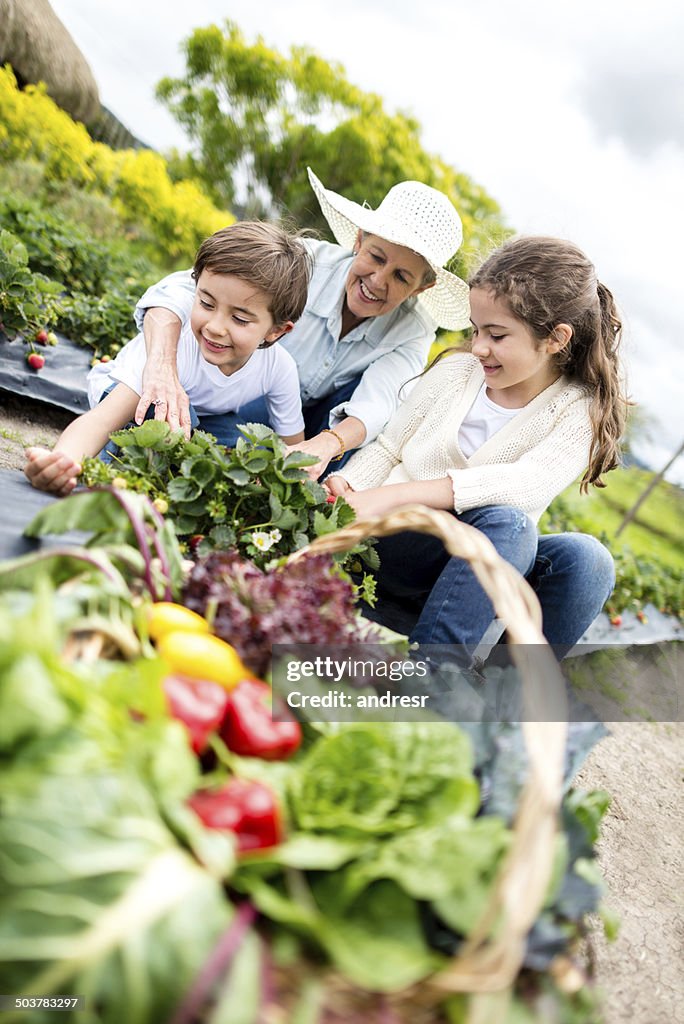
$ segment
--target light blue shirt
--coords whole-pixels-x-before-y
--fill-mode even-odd
[[[305,239],[315,259],[306,308],[291,332],[279,342],[294,357],[299,373],[302,403],[305,407],[324,397],[362,373],[361,380],[350,399],[332,410],[330,420],[332,428],[346,416],[355,416],[367,427],[364,445],[375,439],[398,407],[402,385],[423,371],[437,326],[413,297],[389,313],[365,320],[340,339],[345,284],[353,258],[349,251],[328,242]],[[168,308],[184,322],[189,318],[195,290],[190,271],[180,271],[168,276],[145,292],[135,310],[136,323],[141,330],[145,310],[153,305]]]

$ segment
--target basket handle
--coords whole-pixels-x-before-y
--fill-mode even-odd
[[[370,536],[383,537],[406,531],[412,531],[429,534],[440,539],[450,555],[467,560],[490,599],[499,618],[503,621],[512,644],[542,644],[546,642],[541,631],[541,610],[535,594],[519,573],[499,556],[492,544],[479,530],[461,522],[445,511],[434,510],[422,505],[409,505],[384,515],[360,519],[337,531],[318,538],[289,557],[288,561],[295,561],[309,554],[344,552]]]
[[[491,542],[475,528],[460,522],[448,513],[413,504],[384,515],[359,520],[331,534],[324,535],[292,555],[288,561],[298,560],[312,553],[342,553],[369,536],[384,537],[408,530],[430,534],[441,539],[449,554],[468,561],[507,630],[512,658],[521,675],[524,700],[538,711],[548,709],[548,721],[525,721],[522,726],[528,755],[528,773],[513,827],[513,840],[483,918],[451,965],[427,982],[434,993],[454,992],[491,993],[510,988],[523,961],[526,936],[542,907],[552,870],[558,813],[562,798],[564,755],[567,730],[567,707],[563,677],[541,630],[541,609],[535,594],[519,573],[499,556]]]

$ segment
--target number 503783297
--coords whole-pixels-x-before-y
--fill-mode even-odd
[[[85,997],[74,995],[51,995],[47,996],[27,995],[0,995],[0,1011],[19,1010],[32,1010],[36,1009],[60,1011],[77,1010],[85,1010]]]

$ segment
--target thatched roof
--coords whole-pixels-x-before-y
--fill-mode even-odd
[[[47,0],[0,0],[0,64],[10,62],[21,84],[45,81],[49,95],[74,118],[87,124],[98,116],[100,109],[98,89],[91,69],[66,28],[54,12]]]

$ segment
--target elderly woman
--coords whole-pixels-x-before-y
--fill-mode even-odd
[[[391,189],[375,211],[325,189],[310,169],[308,178],[339,245],[307,239],[315,263],[305,313],[281,344],[293,355],[299,371],[307,441],[298,448],[318,456],[317,475],[324,471],[330,461],[374,440],[397,407],[401,385],[422,371],[438,326],[453,329],[467,327],[469,320],[467,285],[441,266],[458,250],[462,240],[461,220],[446,195],[419,182],[402,182]],[[150,402],[157,404],[156,416],[188,430],[187,399],[178,381],[174,357],[181,324],[189,316],[195,288],[189,272],[178,272],[145,292],[135,314],[143,327],[148,347],[148,360],[137,418],[140,422]],[[206,419],[200,424],[224,443],[235,443],[237,422],[267,422],[264,407],[250,405],[234,411],[234,415]]]
[[[295,447],[319,458],[311,473],[317,475],[340,466],[348,453],[373,441],[397,409],[402,385],[422,372],[437,326],[455,330],[469,325],[468,285],[442,266],[462,244],[460,216],[445,195],[417,181],[395,184],[375,211],[326,189],[309,169],[310,183],[338,245],[307,239],[315,264],[305,311],[293,329],[280,343],[294,356],[299,372],[307,440]],[[611,556],[594,538],[578,534],[539,537],[535,562],[527,577],[542,603],[545,635],[561,655],[568,651],[598,614],[613,586],[614,572]],[[140,421],[152,401],[156,406],[155,415],[189,431],[187,401],[176,375],[175,354],[181,323],[188,318],[195,288],[188,271],[173,274],[146,292],[136,310],[139,326],[142,321],[148,349],[143,394],[135,417]],[[253,403],[223,417],[205,417],[200,425],[228,445],[235,442],[238,422],[266,422],[266,409]],[[515,538],[507,528],[492,532],[491,540],[505,557]]]

